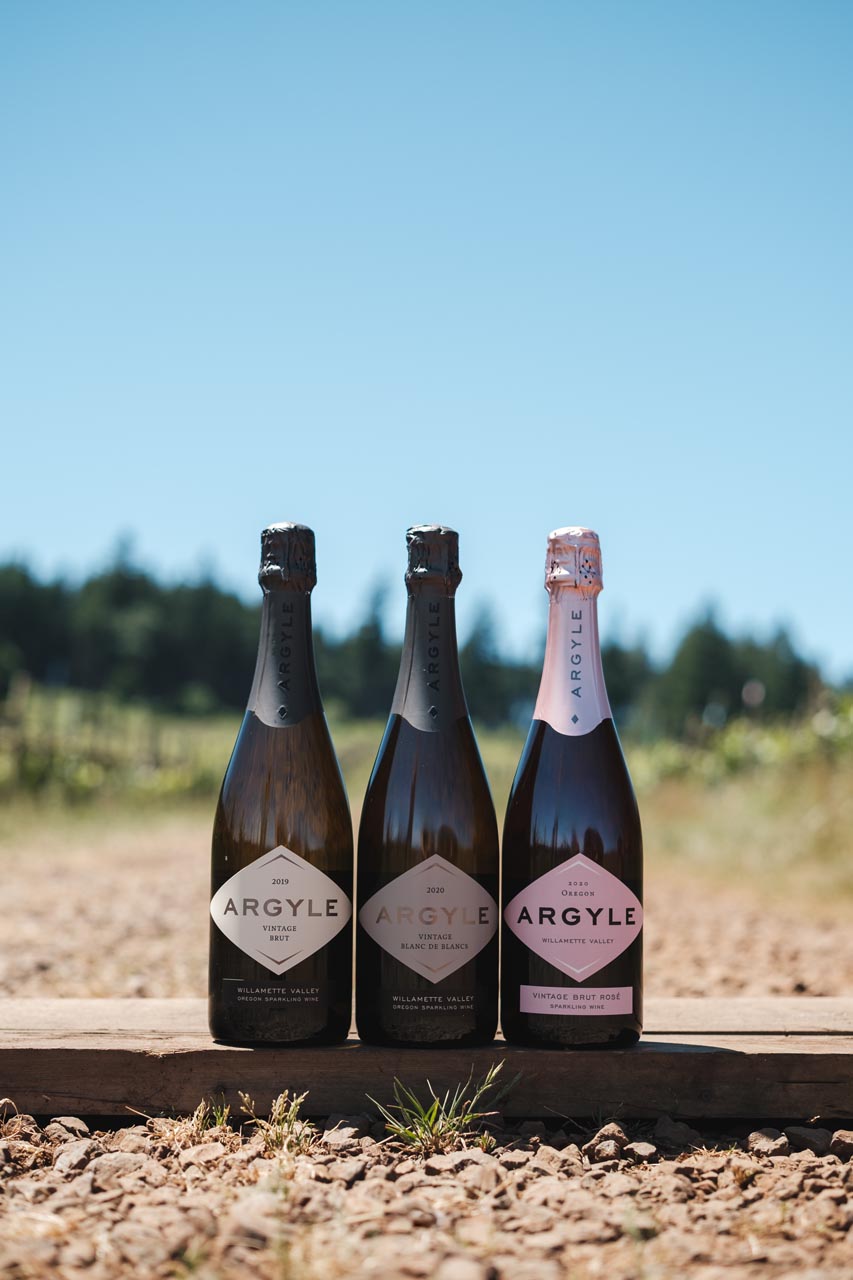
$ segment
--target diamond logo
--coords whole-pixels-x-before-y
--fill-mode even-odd
[[[394,879],[371,897],[360,910],[358,919],[367,934],[397,960],[433,983],[442,981],[476,956],[496,933],[499,909],[491,895],[472,877],[439,855],[433,855]]]
[[[350,899],[330,877],[284,846],[279,846],[255,860],[227,880],[214,895],[210,905],[211,918],[222,933],[236,946],[262,966],[280,976],[329,943],[349,921],[353,910]]]
[[[503,914],[509,928],[529,949],[575,980],[584,980],[614,960],[634,941],[642,929],[643,911],[639,899],[624,883],[603,867],[578,854],[535,880],[511,900]]]

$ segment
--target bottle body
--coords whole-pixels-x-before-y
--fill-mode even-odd
[[[504,828],[502,875],[502,1028],[508,1042],[547,1047],[625,1047],[637,1041],[642,1025],[642,835],[635,796],[606,697],[598,641],[596,596],[600,586],[600,560],[595,582],[552,580],[548,640],[539,697],[510,795]]]
[[[429,572],[423,580],[412,581],[401,669],[391,714],[366,793],[360,826],[358,851],[356,1017],[360,1037],[371,1044],[430,1047],[486,1044],[494,1037],[497,1021],[498,933],[498,836],[493,804],[463,695],[459,671],[452,583]],[[429,535],[438,540],[452,531]]]
[[[284,580],[266,584],[258,659],[252,693],[221,790],[214,825],[212,849],[209,1014],[213,1037],[232,1043],[253,1044],[333,1043],[346,1039],[351,1021],[352,891],[353,869],[352,829],[345,790],[317,689],[311,634],[310,596],[303,581]]]

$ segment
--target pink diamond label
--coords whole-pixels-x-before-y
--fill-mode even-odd
[[[283,845],[256,859],[227,880],[213,896],[210,906],[211,919],[230,941],[258,963],[279,976],[328,944],[348,922],[352,913],[351,900],[330,877]]]
[[[440,982],[474,958],[492,938],[497,930],[498,908],[494,899],[475,879],[439,855],[433,855],[394,879],[372,896],[360,910],[358,920],[368,935],[397,960],[433,983]]]
[[[507,925],[528,948],[577,981],[584,980],[613,961],[636,939],[642,927],[643,915],[641,902],[624,883],[603,867],[579,854],[535,880],[511,900],[503,913]]]

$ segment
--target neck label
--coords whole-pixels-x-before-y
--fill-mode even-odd
[[[398,714],[416,729],[429,732],[438,732],[467,713],[459,672],[453,601],[446,596],[429,593],[421,589],[411,599],[399,676],[391,709],[392,714]]]
[[[310,650],[311,640],[308,628],[308,597],[295,592],[269,592],[264,602],[257,665],[247,708],[268,727],[286,727],[296,725],[318,707]]]
[[[553,592],[550,607],[545,659],[540,687],[534,712],[534,719],[546,722],[556,731],[568,736],[581,736],[590,732],[611,715],[602,671],[595,600],[561,587]]]

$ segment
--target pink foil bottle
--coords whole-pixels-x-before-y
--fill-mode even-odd
[[[502,944],[501,1021],[506,1041],[527,1046],[579,1048],[624,1048],[638,1041],[642,1025],[642,836],[636,800],[609,706],[602,670],[596,603],[602,587],[601,556],[598,535],[589,529],[569,527],[553,531],[548,538],[545,583],[550,599],[545,661],[533,720],[515,776],[505,820],[502,854]]]

